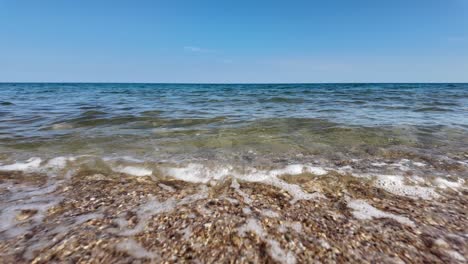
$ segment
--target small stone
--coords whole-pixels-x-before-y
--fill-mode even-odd
[[[30,218],[31,217],[37,213],[38,211],[34,209],[27,209],[22,211],[16,215],[16,220],[19,221],[23,221]]]

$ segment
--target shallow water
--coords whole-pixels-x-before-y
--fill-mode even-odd
[[[109,160],[117,160],[137,166],[133,170],[139,175],[152,170],[163,171],[161,164],[187,166],[194,163],[217,169],[221,167],[245,170],[247,168],[273,169],[291,164],[318,164],[327,168],[348,160],[384,160],[388,163],[398,163],[402,158],[436,163],[441,160],[449,164],[443,168],[466,166],[468,143],[468,84],[247,84],[229,85],[189,84],[12,84],[0,84],[0,161],[4,167],[17,163],[22,167],[29,158],[41,158],[43,165],[50,159],[61,157],[88,157],[92,160],[99,159],[96,170],[109,166]],[[133,171],[118,164],[120,171]],[[432,168],[434,172],[441,173],[440,168]],[[422,170],[416,166],[415,172]]]

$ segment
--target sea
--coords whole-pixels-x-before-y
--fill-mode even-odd
[[[355,170],[359,173],[374,172],[401,174],[410,171],[421,176],[428,175],[466,177],[466,175],[453,175],[447,168],[468,166],[468,84],[188,84],[99,83],[1,83],[0,91],[0,170],[44,170],[57,166],[63,174],[84,166],[89,169],[108,172],[117,171],[140,175],[157,175],[195,182],[207,182],[236,174],[246,175],[253,170],[266,172],[296,165],[338,170]],[[443,161],[445,166],[436,166]]]

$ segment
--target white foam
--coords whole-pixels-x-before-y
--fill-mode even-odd
[[[375,182],[375,186],[383,189],[391,193],[402,196],[408,196],[414,198],[420,198],[428,200],[430,199],[440,197],[433,188],[427,187],[408,185],[407,186],[404,182],[405,177],[397,175],[374,175],[378,178]]]
[[[348,165],[344,166],[343,166],[336,169],[336,172],[342,175],[345,175],[350,174],[354,171],[353,170],[352,166]]]
[[[298,233],[302,233],[302,225],[299,221],[291,222],[286,221],[281,224],[280,225],[278,229],[279,232],[281,233],[285,233],[287,232],[287,228],[291,228],[292,229]]]
[[[402,171],[407,171],[411,170],[408,166],[408,165],[410,161],[406,159],[403,159],[398,162],[399,163],[394,163],[390,164],[390,166],[395,167]]]
[[[250,199],[249,195],[240,189],[240,186],[237,180],[235,179],[233,179],[231,185],[231,186],[238,194],[242,196],[245,203],[250,204],[251,204],[252,200]]]
[[[119,167],[112,169],[116,172],[118,172],[134,176],[140,177],[147,176],[151,176],[153,172],[152,170],[146,168],[131,166],[119,166]]]
[[[178,205],[182,205],[192,203],[200,199],[206,198],[208,194],[207,193],[206,189],[202,189],[202,191],[198,193],[185,197],[178,202],[174,198],[170,198],[163,202],[158,201],[155,197],[150,197],[148,201],[144,204],[140,205],[137,211],[138,221],[137,225],[133,228],[128,228],[128,226],[123,226],[126,222],[119,218],[116,222],[119,226],[119,230],[109,230],[122,236],[132,236],[137,234],[143,231],[151,217],[163,213],[173,211]]]
[[[65,167],[67,162],[67,158],[65,157],[58,157],[51,159],[47,162],[46,167],[53,168],[61,169]]]
[[[144,161],[145,160],[135,158],[131,156],[119,156],[117,157],[104,157],[103,160],[106,161],[111,161],[120,160],[129,162],[138,163],[143,163]]]
[[[246,207],[242,208],[243,213],[247,215],[251,214],[252,212],[252,211],[249,207]]]
[[[185,240],[189,240],[192,235],[193,231],[192,233],[192,227],[190,226],[188,226],[184,229],[183,229],[181,233],[183,234],[184,241]]]
[[[451,258],[463,263],[465,263],[466,259],[463,255],[454,250],[445,250],[445,251]]]
[[[76,216],[74,217],[69,221],[64,221],[59,225],[54,228],[50,233],[52,234],[65,233],[72,229],[73,228],[86,222],[90,220],[102,218],[104,216],[101,212],[97,211],[93,212]]]
[[[425,167],[426,165],[425,163],[421,162],[414,161],[406,159],[401,159],[399,162],[390,164],[390,166],[396,167],[403,171],[407,171],[410,170],[410,167],[408,166],[412,165],[418,167]]]
[[[0,166],[0,171],[31,171],[35,169],[39,168],[42,161],[43,160],[37,157],[34,157],[29,159],[25,162],[19,162],[12,164]]]
[[[200,164],[191,163],[184,167],[178,167],[168,168],[163,171],[170,176],[174,178],[189,182],[202,183],[206,183],[212,180],[218,180],[226,177],[232,172],[232,167],[225,167],[214,169],[210,169]]]
[[[293,199],[289,202],[294,203],[300,200],[312,200],[320,198],[325,199],[325,198],[326,197],[319,193],[310,193],[304,192],[300,186],[294,184],[290,184],[277,178],[270,178],[261,182],[267,184],[268,184],[279,188],[286,191],[291,195],[293,196]]]
[[[20,196],[24,199],[15,199],[8,201],[10,203],[5,206],[2,204],[0,215],[0,233],[5,232],[6,236],[11,237],[20,235],[37,225],[41,223],[46,214],[48,209],[54,206],[60,202],[59,197],[48,197],[48,196],[37,198],[23,194]],[[22,224],[22,220],[17,218],[18,214],[23,210],[34,210],[37,212],[27,219],[28,224]],[[19,194],[15,194],[15,198],[17,198]]]
[[[424,167],[427,165],[425,163],[419,162],[413,162],[413,166],[414,165],[418,167]]]
[[[324,196],[317,193],[307,193],[302,190],[300,186],[288,183],[278,178],[278,176],[285,175],[296,175],[304,173],[312,173],[318,175],[323,175],[328,172],[323,168],[297,164],[293,165],[289,165],[282,169],[268,170],[247,169],[242,173],[234,170],[233,168],[229,166],[218,168],[209,168],[200,164],[193,164],[193,163],[184,167],[168,168],[164,170],[169,176],[186,181],[193,182],[206,183],[212,180],[220,180],[229,176],[250,182],[258,182],[274,186],[284,190],[293,196],[293,200],[291,202],[293,203],[299,200],[308,200],[318,198],[324,198]],[[238,193],[240,189],[236,188],[238,183],[233,181],[233,187]],[[247,196],[239,192],[247,203],[251,199],[245,199]]]
[[[252,173],[243,175],[237,175],[238,178],[246,181],[253,182],[257,182],[266,184],[271,185],[280,189],[284,190],[294,197],[290,203],[294,203],[299,200],[310,200],[318,198],[325,198],[324,196],[318,193],[310,193],[304,192],[300,186],[294,184],[290,184],[276,177],[280,175],[284,175],[283,170],[275,170],[268,172],[270,173],[265,173],[265,171],[257,171],[253,170]]]
[[[375,162],[370,164],[373,166],[376,167],[383,167],[387,165],[387,163],[381,162]]]
[[[85,214],[73,217],[74,218],[63,221],[57,226],[51,230],[49,229],[44,230],[45,234],[37,235],[33,237],[33,243],[28,247],[26,249],[23,255],[24,259],[30,260],[34,258],[35,251],[42,250],[46,248],[50,248],[56,245],[57,241],[61,241],[68,233],[71,229],[92,219],[101,218],[103,217],[102,213],[92,212],[94,213]]]
[[[327,249],[327,250],[331,248],[330,244],[326,241],[323,239],[319,239],[318,241],[323,248]]]
[[[169,192],[175,192],[175,189],[172,187],[165,184],[159,183],[158,186],[165,190]]]
[[[372,206],[363,200],[349,200],[347,204],[348,207],[354,211],[352,213],[355,218],[362,220],[367,220],[375,218],[390,218],[395,220],[403,224],[411,226],[415,226],[414,222],[406,217],[401,216],[385,212],[378,209]]]
[[[262,227],[258,222],[257,220],[253,218],[249,218],[244,225],[238,228],[238,232],[240,236],[245,236],[245,233],[248,232],[252,232],[256,234],[260,237],[262,238],[266,235],[265,234]]]
[[[290,226],[292,226],[290,227],[298,233],[301,233],[302,231],[302,225],[301,223],[296,221],[297,222],[292,222]]]
[[[265,209],[261,211],[261,214],[264,216],[272,218],[278,218],[280,216],[279,213],[276,212],[272,210],[266,209]]]
[[[22,185],[8,186],[9,194],[4,196],[0,201],[0,233],[7,237],[17,237],[27,232],[43,222],[43,220],[47,214],[48,209],[58,204],[63,198],[52,193],[59,187],[59,182],[51,184],[47,184],[42,187],[20,186]],[[35,213],[26,218],[18,217],[22,210],[32,210],[36,211]]]
[[[290,264],[294,264],[296,263],[296,259],[293,253],[292,252],[283,250],[280,245],[276,240],[270,239],[266,239],[266,241],[270,246],[271,247],[270,252],[271,257],[276,260],[280,263]]]
[[[33,202],[38,200],[43,199],[47,200],[49,198],[46,195],[50,194],[57,189],[61,182],[60,181],[52,183],[49,183],[41,187],[21,186],[9,186],[8,188],[11,194],[8,198],[3,198],[2,202],[9,203],[17,201],[24,203]],[[42,196],[38,197],[35,196]]]
[[[72,162],[76,160],[76,158],[74,157],[56,157],[49,160],[44,167],[48,169],[59,170],[64,169],[66,166],[68,162]]]
[[[159,255],[153,252],[150,252],[144,248],[138,243],[133,239],[126,239],[116,244],[116,249],[123,251],[127,253],[131,256],[138,259],[159,259],[160,257]]]
[[[462,179],[458,179],[458,181],[450,181],[446,179],[442,178],[437,178],[436,177],[435,182],[437,185],[439,187],[443,189],[450,188],[455,190],[461,188],[464,184],[465,181]]]
[[[317,175],[324,175],[328,173],[327,170],[324,169],[320,167],[298,164],[292,164],[294,165],[289,165],[282,169],[272,170],[268,172],[269,171],[264,171],[265,174],[268,174],[273,176],[290,175],[297,175],[305,173],[309,173]]]
[[[283,175],[297,175],[305,173],[311,173],[317,175],[324,175],[328,173],[328,171],[320,167],[297,164],[289,165],[281,169],[269,170],[246,169],[244,174],[234,170],[232,166],[227,166],[215,168],[209,168],[201,164],[191,163],[183,167],[177,167],[167,168],[163,170],[167,175],[178,179],[190,182],[206,183],[212,180],[218,180],[226,178],[228,176],[232,176],[240,178],[255,178],[255,181],[261,181],[266,178],[275,177]]]
[[[245,236],[245,232],[251,232],[257,235],[261,239],[263,240],[270,246],[269,253],[271,257],[280,263],[294,264],[296,263],[296,259],[293,253],[289,251],[287,252],[281,248],[280,243],[275,240],[268,238],[268,234],[264,231],[262,227],[257,220],[253,218],[249,218],[245,224],[238,229],[239,236]]]
[[[163,202],[159,202],[156,198],[150,198],[148,202],[144,204],[139,207],[137,212],[138,220],[138,224],[132,229],[125,227],[118,233],[123,236],[132,236],[139,233],[143,231],[146,225],[148,220],[153,216],[162,213],[172,211],[176,207],[176,203],[175,199],[171,198]]]

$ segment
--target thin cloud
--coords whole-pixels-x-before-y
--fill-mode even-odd
[[[216,52],[214,50],[202,48],[194,46],[185,46],[184,49],[186,51],[200,53],[212,53]]]

